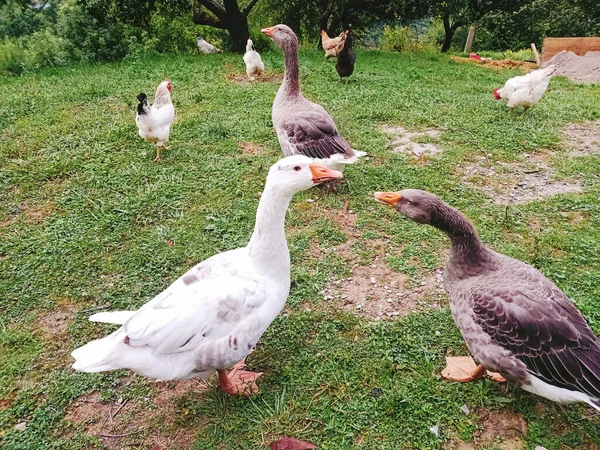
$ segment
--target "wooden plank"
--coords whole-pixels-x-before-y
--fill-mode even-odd
[[[542,62],[547,61],[557,54],[564,50],[571,51],[581,57],[590,51],[600,51],[600,37],[574,37],[572,38],[545,38],[543,42],[542,55]]]
[[[531,47],[532,51],[533,51],[537,66],[539,67],[541,66],[541,62],[539,54],[535,45],[535,43],[531,43]]]
[[[470,26],[467,39],[464,50],[465,53],[469,53],[471,50],[475,32],[475,28],[474,26]]]

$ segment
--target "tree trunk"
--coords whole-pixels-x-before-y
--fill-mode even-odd
[[[446,53],[450,49],[456,29],[461,25],[457,22],[453,23],[455,24],[450,25],[450,19],[448,14],[443,15],[443,21],[445,33],[444,41],[441,50],[442,53]]]
[[[249,32],[247,16],[258,0],[251,0],[242,12],[239,7],[237,0],[223,0],[222,4],[213,0],[195,0],[193,22],[199,25],[206,25],[227,30],[231,38],[233,50],[244,52],[247,40],[249,37]]]
[[[247,39],[250,38],[247,17],[239,8],[237,0],[224,0],[224,4],[227,14],[224,21],[224,24],[232,39],[233,43],[233,49],[236,51],[244,52],[245,50]]]
[[[244,52],[246,47],[247,39],[250,37],[247,19],[241,12],[239,15],[235,15],[226,19],[224,24],[226,29],[229,33],[232,40],[233,50],[239,52]]]

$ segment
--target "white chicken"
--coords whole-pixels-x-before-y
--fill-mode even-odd
[[[157,153],[154,161],[160,160],[160,150],[165,145],[169,138],[171,126],[174,122],[175,112],[171,99],[170,92],[172,88],[171,83],[167,77],[158,87],[155,94],[154,103],[149,107],[147,96],[145,93],[141,93],[136,97],[140,102],[137,107],[136,122],[139,131],[139,135],[147,142],[151,142],[155,144]]]
[[[257,51],[254,50],[253,43],[251,39],[247,40],[246,52],[243,57],[246,67],[246,72],[250,80],[253,81],[258,77],[263,74],[264,70],[264,65],[260,55]]]
[[[200,53],[208,54],[217,53],[222,53],[222,50],[209,43],[205,40],[201,37],[203,36],[198,35],[197,38],[197,43],[198,49]]]
[[[533,71],[523,76],[519,76],[509,79],[502,88],[494,90],[494,96],[496,100],[504,99],[508,100],[507,106],[512,110],[518,107],[523,107],[523,112],[521,116],[522,118],[528,109],[539,101],[547,89],[550,79],[557,68],[553,65],[546,68]]]

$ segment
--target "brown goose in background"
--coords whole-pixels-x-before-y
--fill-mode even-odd
[[[317,159],[318,163],[336,170],[342,171],[345,164],[353,163],[367,153],[354,150],[339,133],[333,120],[323,107],[304,98],[301,92],[299,82],[298,40],[295,34],[288,26],[280,24],[260,31],[270,37],[284,51],[285,69],[284,78],[273,103],[272,118],[281,148],[286,156],[300,154]]]
[[[346,36],[345,44],[344,47],[337,57],[336,70],[341,79],[346,78],[352,75],[354,71],[354,67],[356,56],[353,50],[352,45],[352,35],[348,33]]]
[[[453,377],[452,370],[445,377],[466,382],[483,373],[483,367],[498,372],[511,381],[519,382],[523,389],[557,402],[585,402],[600,411],[600,342],[569,298],[551,281],[530,265],[498,253],[484,247],[474,227],[464,215],[428,192],[410,189],[397,192],[376,192],[374,198],[391,205],[408,218],[418,223],[431,225],[446,233],[453,244],[444,272],[444,288],[449,297],[452,315],[465,340],[470,351],[480,364],[466,381],[462,376]]]

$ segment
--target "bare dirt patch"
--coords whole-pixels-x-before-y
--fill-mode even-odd
[[[190,412],[177,406],[176,401],[185,396],[193,395],[199,397],[207,390],[207,384],[202,380],[182,380],[174,382],[157,382],[153,387],[154,393],[148,397],[137,400],[122,400],[117,403],[101,401],[99,391],[81,397],[70,406],[65,417],[68,428],[68,437],[73,436],[75,432],[82,432],[87,435],[97,437],[108,450],[119,450],[134,443],[139,448],[152,448],[156,446],[162,450],[173,449],[173,450],[190,449],[198,434],[201,424],[185,427],[178,423],[178,419],[186,417]],[[121,388],[133,383],[134,376],[127,376]]]
[[[485,157],[481,157],[477,163],[457,167],[457,175],[465,182],[471,184],[484,191],[491,197],[494,203],[499,205],[522,204],[564,193],[582,193],[582,186],[577,182],[555,179],[556,171],[546,163],[548,156],[544,154],[534,154],[526,156],[526,162],[499,162],[489,163]]]
[[[408,276],[391,270],[386,262],[381,257],[376,257],[371,265],[367,266],[356,265],[352,267],[350,277],[343,279],[334,280],[323,292],[325,300],[334,302],[344,309],[373,320],[392,319],[434,307],[441,307],[444,297],[441,270],[429,275],[418,287],[407,288]]]
[[[19,218],[22,217],[31,222],[38,224],[42,222],[55,211],[56,207],[55,200],[66,188],[68,184],[68,179],[53,179],[45,182],[41,188],[42,198],[21,198],[22,193],[20,187],[16,186],[12,187],[7,193],[7,198],[11,198],[15,205],[18,205],[4,220],[0,221],[0,228],[6,227],[16,223]]]
[[[283,79],[283,73],[265,72],[262,76],[257,77],[255,81],[251,81],[248,77],[246,73],[226,73],[225,75],[227,79],[235,83],[242,84],[247,84],[265,82],[281,83]]]
[[[251,156],[256,155],[266,154],[267,152],[264,146],[251,142],[247,142],[239,141],[237,144],[242,154]]]
[[[6,227],[16,223],[19,217],[24,217],[29,221],[38,224],[53,213],[55,209],[54,203],[50,201],[43,204],[34,203],[32,200],[25,200],[19,204],[18,208],[19,212],[16,214],[10,216],[0,223],[0,228]]]
[[[572,123],[567,125],[562,129],[563,140],[569,149],[569,156],[584,156],[594,154],[600,154],[600,120],[596,120],[595,122],[579,123],[580,124]]]
[[[48,335],[53,337],[57,335],[61,335],[67,331],[71,319],[72,319],[74,312],[74,308],[67,307],[41,314],[38,322],[41,329]]]
[[[488,60],[480,61],[470,58],[459,57],[455,56],[451,56],[452,60],[459,63],[469,63],[483,66],[489,68],[497,70],[520,68],[524,69],[525,72],[528,72],[537,69],[537,65],[535,63],[527,61],[521,61],[509,59],[497,60]]]
[[[437,129],[429,129],[417,132],[410,132],[401,126],[388,124],[379,127],[380,131],[390,136],[391,140],[391,147],[395,152],[407,154],[419,158],[424,155],[429,156],[437,155],[443,151],[442,147],[426,142],[418,142],[423,138],[435,139],[440,135],[441,131]]]
[[[322,293],[324,305],[344,309],[372,320],[393,319],[412,313],[435,307],[441,307],[445,299],[442,283],[443,277],[441,268],[430,274],[416,286],[411,286],[411,281],[407,275],[393,271],[385,259],[387,255],[388,240],[380,239],[362,239],[356,225],[356,215],[351,211],[336,210],[327,212],[328,217],[335,223],[340,225],[348,237],[347,241],[335,247],[336,254],[341,255],[350,268],[350,276],[342,278],[333,278]],[[362,253],[370,255],[366,265],[354,248],[356,244],[360,244]],[[317,259],[323,253],[315,248],[311,251]]]
[[[479,429],[474,432],[473,437],[473,441],[469,442],[459,441],[453,441],[443,448],[459,450],[481,450],[490,448],[491,444],[495,448],[502,450],[518,450],[526,448],[523,439],[527,431],[527,425],[524,419],[519,415],[509,410],[497,411],[492,411],[485,408],[480,408],[475,412],[479,415],[478,425]]]

